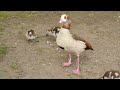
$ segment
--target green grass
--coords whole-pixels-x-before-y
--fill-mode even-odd
[[[66,75],[72,79],[74,79],[77,78],[75,79],[79,78],[79,75],[70,74]]]
[[[7,52],[7,48],[8,48],[3,42],[0,46],[0,54],[4,54],[4,56]]]
[[[28,18],[36,16],[37,15],[32,13],[34,12],[30,11],[26,11],[22,12],[20,16],[23,18]]]
[[[3,43],[1,44],[0,45],[0,58],[1,58],[5,55],[6,55],[8,47]]]
[[[0,11],[0,19],[7,19],[7,18],[12,16],[16,13],[15,12],[11,11]]]
[[[13,65],[12,63],[10,67],[15,70],[19,68],[18,67],[17,63],[13,63]]]
[[[4,31],[5,28],[2,26],[0,26],[0,32]]]
[[[33,17],[38,14],[33,14],[33,11],[0,11],[0,20],[6,19],[14,16],[15,18],[17,16],[18,18],[18,16],[22,18],[28,18]]]

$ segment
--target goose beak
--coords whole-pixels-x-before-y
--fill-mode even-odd
[[[59,22],[61,25],[62,21],[62,20],[60,20]]]

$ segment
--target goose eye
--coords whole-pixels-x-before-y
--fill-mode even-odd
[[[65,17],[64,15],[64,19],[67,19],[66,15]]]

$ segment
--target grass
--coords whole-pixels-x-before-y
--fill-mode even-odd
[[[21,16],[24,18],[28,18],[36,16],[38,14],[34,14],[33,11],[24,11],[24,14],[23,12]]]
[[[0,32],[4,31],[5,28],[2,26],[0,26]]]
[[[5,54],[6,56],[7,51],[7,47],[8,48],[3,42],[0,46],[0,58],[2,58]]]
[[[0,46],[0,54],[4,54],[4,56],[7,52],[7,48],[8,48],[3,42]]]
[[[16,13],[15,12],[11,11],[0,11],[0,19],[7,19],[7,18],[12,16]]]
[[[19,69],[18,68],[18,64],[17,63],[13,63],[13,65],[12,63],[10,67],[15,70]]]
[[[5,19],[9,16],[9,12],[5,11],[0,11],[0,19]]]
[[[75,78],[77,79],[81,77],[78,75],[70,74],[66,75],[72,79],[76,79]]]
[[[9,47],[3,43],[1,43],[0,46],[0,58],[5,55],[6,55],[8,49],[11,48],[17,48],[15,47],[9,46],[11,47]]]
[[[36,16],[38,14],[33,13],[33,11],[0,11],[0,20],[9,19],[7,18],[15,17],[19,16],[20,18],[24,18],[24,19]]]

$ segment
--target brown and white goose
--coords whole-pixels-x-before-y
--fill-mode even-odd
[[[105,72],[105,74],[99,79],[120,79],[120,72],[112,70],[110,71]]]
[[[62,16],[61,14],[61,17],[59,21],[60,26],[53,27],[47,30],[46,35],[47,36],[52,36],[56,37],[58,32],[57,29],[58,28],[63,28],[70,29],[71,23],[71,21],[68,15],[67,14],[63,14]]]
[[[93,50],[93,49],[89,42],[88,42],[82,38],[79,37],[79,38],[76,36],[75,35],[73,36],[68,29],[62,28],[58,28],[56,29],[58,33],[57,34],[56,42],[57,44],[60,48],[65,50],[69,52],[69,58],[67,63],[63,63],[63,66],[68,66],[72,64],[71,59],[71,54],[74,53],[76,54],[77,58],[77,69],[73,70],[74,75],[75,74],[79,74],[80,72],[79,65],[80,61],[79,57],[82,52],[86,50]]]

